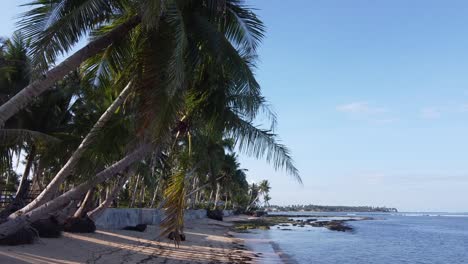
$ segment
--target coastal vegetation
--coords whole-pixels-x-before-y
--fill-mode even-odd
[[[329,206],[315,205],[309,204],[311,205],[289,205],[285,206],[271,205],[264,208],[268,211],[289,211],[296,212],[300,211],[313,212],[399,212],[396,208],[383,207],[361,206]]]
[[[53,217],[49,225],[70,225],[68,229],[94,230],[90,225],[108,206],[164,208],[167,216],[162,222],[163,235],[172,234],[178,244],[183,231],[184,209],[192,208],[253,210],[261,205],[261,196],[267,206],[270,199],[268,181],[248,185],[245,171],[238,162],[238,154],[266,159],[276,169],[283,169],[300,183],[300,177],[286,146],[279,143],[275,133],[276,117],[269,107],[253,72],[257,61],[257,48],[264,34],[264,25],[252,9],[239,0],[180,1],[176,0],[146,1],[118,0],[35,0],[28,4],[29,9],[20,19],[17,33],[0,43],[0,183],[3,189],[14,189],[11,201],[0,213],[0,240],[30,231],[35,223]],[[256,119],[261,116],[270,122],[266,128],[255,124]]]

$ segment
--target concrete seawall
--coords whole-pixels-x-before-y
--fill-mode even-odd
[[[101,215],[101,216],[96,219],[95,223],[98,228],[111,229],[120,229],[126,226],[133,226],[138,224],[142,224],[155,225],[160,223],[164,218],[164,210],[151,209],[139,208],[107,208]],[[185,221],[197,219],[206,218],[206,210],[186,210],[184,217]],[[224,210],[224,216],[229,216],[234,213],[230,210]]]

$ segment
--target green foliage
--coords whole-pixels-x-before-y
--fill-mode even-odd
[[[300,177],[288,149],[278,141],[275,131],[277,121],[261,91],[254,74],[258,47],[264,35],[265,26],[252,9],[239,0],[163,0],[159,1],[103,0],[34,0],[20,22],[21,37],[5,42],[0,51],[0,80],[3,103],[56,62],[57,57],[70,51],[79,40],[86,36],[93,40],[98,40],[130,21],[136,21],[123,36],[88,58],[77,71],[70,74],[6,124],[7,131],[0,131],[0,137],[12,139],[10,145],[0,149],[1,160],[11,172],[12,157],[34,146],[38,148],[34,171],[46,184],[64,164],[99,118],[128,84],[132,89],[124,104],[116,110],[73,169],[73,174],[62,187],[83,182],[125,155],[136,145],[142,142],[148,142],[156,146],[149,157],[133,164],[135,170],[120,197],[122,206],[129,206],[135,197],[133,191],[137,190],[143,206],[155,202],[164,206],[166,213],[163,235],[174,232],[177,245],[179,236],[183,231],[183,213],[186,208],[220,206],[242,210],[260,206],[260,196],[268,204],[270,188],[267,181],[251,186],[247,182],[246,170],[241,168],[234,150],[258,158],[263,158],[277,169],[283,169],[300,182]],[[267,129],[254,123],[261,114],[268,120]],[[97,188],[102,191],[113,183],[105,183]],[[6,63],[16,60],[23,62],[19,64]]]

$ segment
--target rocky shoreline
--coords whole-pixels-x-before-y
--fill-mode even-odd
[[[356,221],[375,220],[374,218],[368,217],[357,217],[337,216],[332,218],[344,218],[342,219],[330,219],[330,217],[324,216],[298,215],[290,216],[292,215],[267,215],[254,219],[250,219],[246,221],[238,221],[234,227],[234,231],[239,232],[245,232],[251,229],[268,229],[275,227],[278,229],[287,231],[292,229],[292,227],[304,227],[306,226],[326,228],[332,231],[347,232],[353,231],[353,228],[347,224],[347,222]],[[297,218],[307,218],[305,219],[295,219]]]

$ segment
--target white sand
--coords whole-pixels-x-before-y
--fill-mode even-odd
[[[159,227],[150,225],[144,233],[139,232],[122,230],[99,230],[92,234],[78,234],[64,233],[63,238],[53,239],[42,239],[33,245],[13,246],[6,246],[0,247],[0,264],[6,264],[27,263],[36,264],[51,263],[55,264],[100,263],[118,264],[123,263],[249,263],[278,263],[276,258],[272,252],[265,252],[265,254],[257,254],[247,249],[244,240],[236,237],[229,230],[233,220],[246,219],[246,216],[226,217],[224,222],[207,219],[194,220],[186,223],[185,233],[187,241],[181,243],[178,249],[171,240],[159,236]]]

